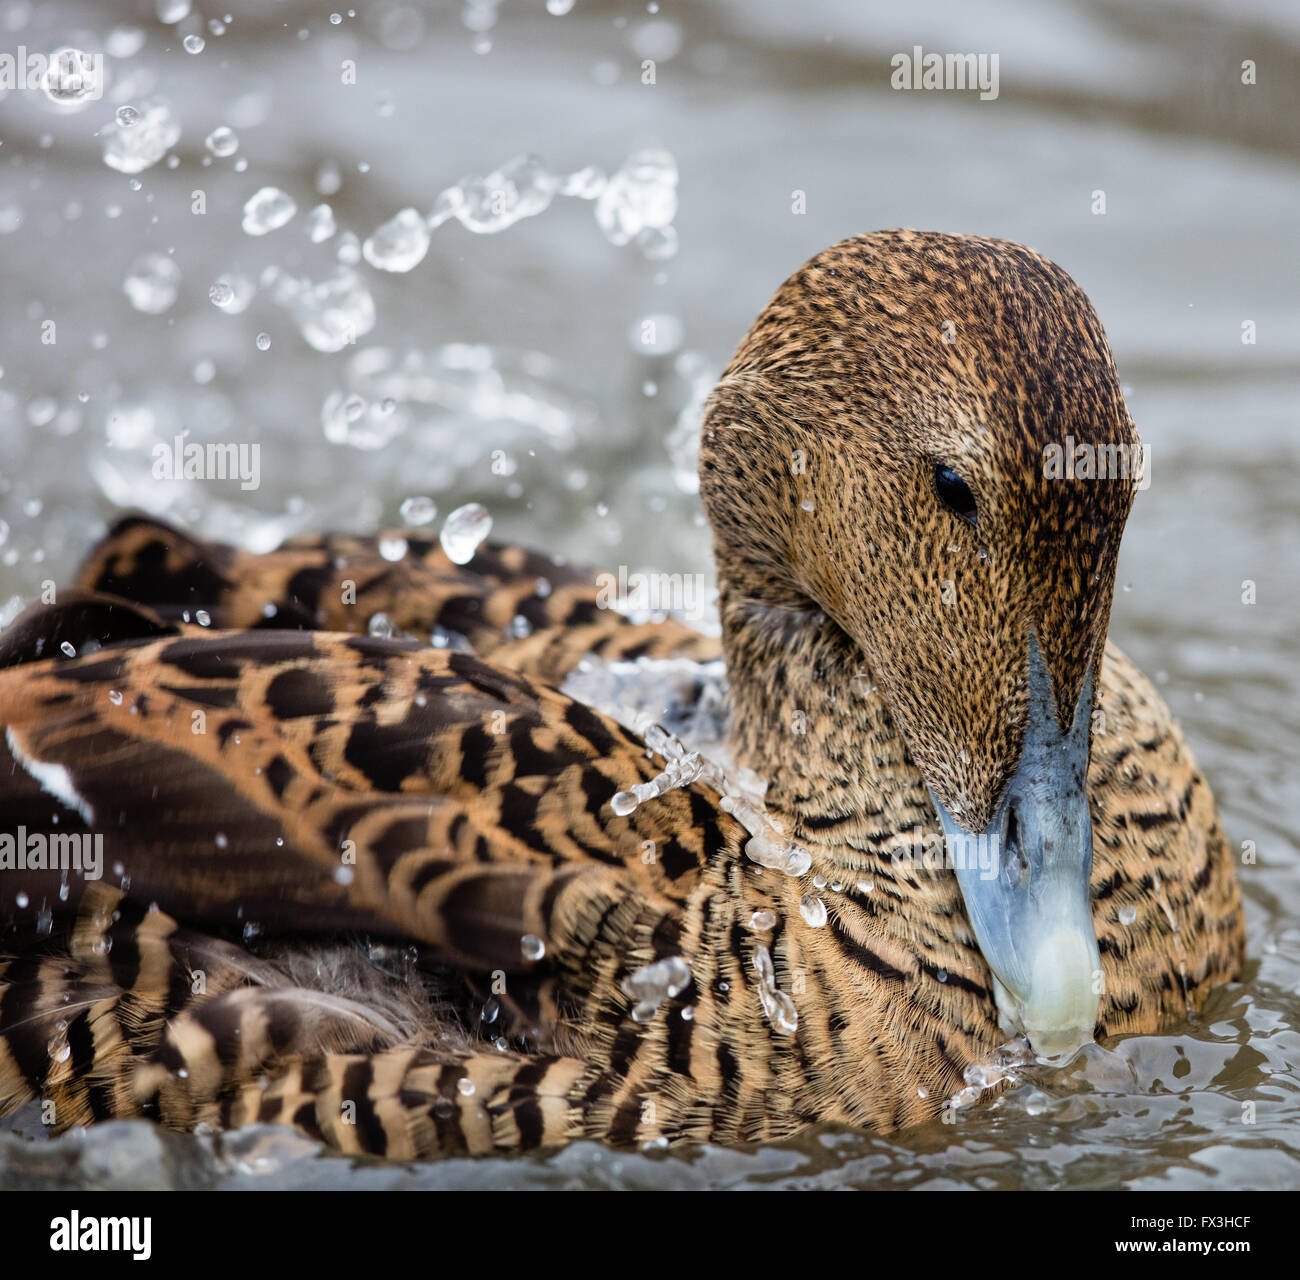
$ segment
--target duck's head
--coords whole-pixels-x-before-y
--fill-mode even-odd
[[[1003,1015],[1023,1028],[1040,1054],[1066,1052],[1092,1039],[1100,992],[1100,964],[1089,899],[1092,840],[1086,785],[1093,709],[1120,541],[1142,456],[1102,328],[1086,296],[1063,270],[1021,245],[986,239],[894,230],[853,238],[820,253],[783,285],[750,331],[707,406],[701,449],[701,492],[714,529],[727,657],[763,652],[791,688],[801,656],[814,658],[804,678],[814,680],[829,643],[853,648],[924,778],[953,852],[969,919],[994,976]],[[828,717],[841,757],[866,704],[843,698]],[[801,748],[781,724],[762,727],[786,754]],[[1101,457],[1107,479],[1079,475],[1089,454]],[[732,682],[771,679],[772,672],[731,670]],[[969,855],[985,836],[984,863]]]

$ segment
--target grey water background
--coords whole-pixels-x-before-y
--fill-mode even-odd
[[[1089,293],[1106,326],[1154,472],[1126,532],[1111,634],[1156,680],[1187,732],[1237,846],[1252,841],[1258,860],[1241,868],[1250,931],[1247,981],[1219,993],[1197,1025],[1095,1051],[1066,1071],[1038,1073],[957,1122],[885,1137],[834,1131],[757,1149],[613,1154],[585,1143],[552,1155],[401,1167],[329,1158],[288,1130],[192,1137],[121,1123],[50,1142],[0,1137],[0,1186],[587,1186],[1295,1188],[1300,1185],[1300,912],[1297,523],[1300,296],[1300,10],[1285,0],[1086,0],[859,4],[848,0],[715,0],[708,4],[598,2],[430,4],[227,1],[167,26],[148,3],[0,0],[0,50],[140,46],[114,59],[104,100],[67,115],[26,89],[0,97],[0,600],[7,618],[48,579],[63,583],[119,504],[141,505],[210,533],[264,546],[301,529],[394,523],[405,496],[487,503],[499,534],[613,566],[710,573],[708,538],[688,481],[690,405],[778,284],[813,252],[856,231],[902,225],[1021,239],[1060,262]],[[566,198],[496,234],[473,234],[454,220],[434,230],[427,258],[406,274],[356,267],[375,304],[375,328],[337,354],[314,351],[266,287],[236,316],[209,302],[211,282],[232,270],[256,281],[268,264],[317,281],[333,267],[339,238],[314,246],[302,230],[308,209],[323,199],[361,239],[407,205],[427,213],[440,190],[529,152],[558,174],[596,165],[609,172],[646,147],[670,151],[679,171],[676,256],[655,259],[606,239],[587,200]],[[262,485],[163,486],[150,478],[149,447],[187,429],[191,439],[259,441]],[[103,137],[119,105],[162,96],[182,126],[169,157],[131,179],[102,162]],[[999,96],[890,90],[890,55],[924,49],[999,54]],[[380,382],[398,393],[392,440],[331,443],[322,426],[335,393],[369,395]],[[175,301],[158,315],[137,311],[122,289],[137,258],[167,254],[179,270]],[[256,240],[240,230],[242,204],[266,184],[288,191],[300,209],[289,225]],[[203,139],[224,123],[241,139],[234,157],[212,158]],[[343,86],[338,68],[350,57],[358,83]],[[1242,60],[1257,64],[1257,84],[1241,84]],[[334,166],[338,192],[318,190]]]

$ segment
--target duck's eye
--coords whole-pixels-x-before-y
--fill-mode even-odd
[[[976,523],[977,511],[975,497],[966,482],[953,470],[947,466],[937,465],[934,471],[934,485],[940,500],[952,511],[961,518],[972,524]]]

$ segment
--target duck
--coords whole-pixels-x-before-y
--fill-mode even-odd
[[[462,565],[417,530],[373,538],[319,534],[256,554],[128,515],[92,550],[75,583],[0,632],[0,814],[19,840],[0,856],[0,1115],[34,1103],[52,1130],[140,1116],[171,1128],[290,1124],[340,1152],[407,1160],[552,1148],[583,1138],[618,1146],[776,1142],[819,1124],[890,1133],[992,1098],[1008,1046],[1055,1064],[1090,1046],[1182,1025],[1243,970],[1244,924],[1232,850],[1186,740],[1150,681],[1106,638],[1118,556],[1136,479],[1046,474],[1044,452],[1068,439],[1110,454],[1139,446],[1106,337],[1088,297],[1063,269],[1023,245],[989,238],[898,229],[855,236],[817,254],[783,284],[747,333],[703,409],[699,497],[712,529],[721,636],[704,636],[673,620],[638,622],[604,606],[589,569],[491,540]],[[728,760],[718,765],[657,724],[638,732],[565,691],[566,677],[586,664],[723,661],[729,690]]]

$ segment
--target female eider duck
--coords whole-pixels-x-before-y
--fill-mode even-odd
[[[1242,968],[1243,920],[1238,886],[1211,795],[1168,711],[1146,679],[1105,639],[1118,551],[1134,479],[1049,478],[1044,451],[1068,439],[1104,452],[1138,444],[1102,329],[1086,297],[1062,270],[1028,249],[996,240],[894,230],[850,239],[818,255],[784,284],[751,329],[706,406],[700,454],[701,495],[714,532],[733,765],[768,780],[760,801],[658,731],[643,738],[559,690],[584,657],[715,657],[716,643],[677,624],[637,625],[599,605],[592,578],[533,553],[485,544],[464,568],[407,531],[408,555],[392,564],[371,539],[299,539],[266,556],[199,542],[155,522],[129,517],[94,552],[75,591],[25,614],[0,637],[0,809],[10,841],[0,885],[0,1113],[39,1098],[56,1128],[140,1115],[174,1127],[289,1122],[343,1150],[402,1158],[551,1146],[584,1137],[618,1143],[776,1140],[823,1121],[884,1132],[935,1117],[1015,1032],[1043,1056],[1180,1023]],[[377,611],[402,633],[456,633],[454,649],[366,634]]]

